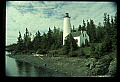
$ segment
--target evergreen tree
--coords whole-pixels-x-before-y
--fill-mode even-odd
[[[26,27],[26,31],[24,35],[24,41],[23,39],[24,43],[25,46],[23,47],[25,47],[27,54],[31,48],[32,48],[30,44],[31,44],[31,35]]]
[[[101,49],[100,49],[102,54],[106,55],[106,54],[111,52],[115,50],[116,50],[116,45],[117,37],[116,39],[117,34],[117,30],[115,30],[115,27],[113,23],[113,19],[110,20],[112,21],[110,24],[109,20],[109,16],[108,14],[108,18],[105,18],[107,16],[104,16],[104,19],[105,20],[107,21],[104,21],[104,26],[105,31],[107,32],[104,36],[104,40],[103,40]],[[107,15],[107,14],[108,13],[104,14]],[[115,42],[115,43],[114,44],[114,42]]]
[[[113,26],[111,24],[112,28],[112,32],[113,34],[112,37],[112,42],[113,46],[112,44],[113,48],[113,52],[115,50],[116,52],[117,48],[117,11],[114,17],[114,21]]]
[[[96,28],[93,20],[90,20],[90,25],[89,29],[90,27],[89,31],[90,35],[89,33],[90,38],[90,42],[94,43],[96,40]]]
[[[52,37],[52,30],[50,28],[49,26],[49,30],[47,34],[48,44],[48,46],[47,46],[49,50],[50,48],[53,43],[52,40],[53,42]]]
[[[79,31],[81,31],[82,28],[81,25],[79,25],[78,30]]]
[[[41,44],[42,43],[41,45],[42,49],[47,49],[48,39],[47,38],[47,34],[45,33],[43,33],[42,38]]]
[[[61,32],[59,28],[55,30],[57,30],[57,32],[55,34],[55,43],[52,44],[55,44],[55,49],[59,48],[62,44],[62,42],[63,32]]]
[[[20,30],[19,32],[19,35],[17,43],[17,49],[20,53],[23,49],[24,50],[23,40],[21,34]]]
[[[86,30],[86,24],[84,20],[83,19],[83,23],[82,30]]]
[[[104,30],[103,27],[99,21],[97,28],[96,29],[96,42],[97,42],[101,43],[103,39],[104,34],[103,31]]]
[[[72,50],[77,50],[78,48],[76,40],[74,39],[71,33],[66,37],[64,46],[66,51],[66,53],[67,53]]]
[[[41,35],[39,31],[36,33],[36,35],[33,40],[33,49],[36,50],[40,49],[41,47]]]
[[[107,29],[107,13],[104,13],[104,23],[103,21],[104,29],[104,35],[106,34],[108,30]],[[102,36],[104,37],[106,36]]]
[[[90,33],[90,24],[88,20],[87,21],[87,26],[86,27],[88,36]]]

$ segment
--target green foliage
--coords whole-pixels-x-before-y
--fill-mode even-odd
[[[67,54],[66,53],[64,47],[60,48],[59,47],[56,51],[59,56]]]
[[[69,51],[67,56],[70,57],[84,57],[86,55],[83,49],[77,49],[79,50]]]
[[[106,55],[104,56],[103,56],[99,59],[96,61],[95,66],[92,70],[91,68],[91,75],[107,75],[109,71],[110,61],[111,63],[112,59],[111,56],[107,55]]]
[[[97,75],[104,75],[109,71],[108,66],[109,68],[110,63],[112,60],[112,58],[108,55],[104,55],[106,56],[100,57],[102,58],[98,60],[98,64],[95,66],[98,68]]]
[[[81,29],[82,30],[86,30],[86,24],[84,20],[83,21],[83,25]]]
[[[50,30],[50,26],[47,34],[47,44],[48,42],[47,47],[49,49],[53,43],[52,33],[53,33],[51,29]]]
[[[17,43],[17,49],[19,52],[23,50],[24,50],[24,45],[22,37],[20,32],[19,30],[19,35]]]
[[[32,46],[33,44],[33,49],[36,50],[40,48],[41,48],[42,44],[41,46],[41,35],[39,31],[36,33],[36,35],[33,40],[32,43],[33,43]]]
[[[47,43],[48,45],[47,40],[48,42],[47,38],[47,34],[45,32],[41,37],[42,41],[41,39],[41,48],[43,49],[47,49]]]
[[[24,45],[25,50],[26,48],[27,54],[29,51],[32,47],[30,44],[31,44],[31,34],[26,27],[26,31],[24,35],[24,41],[23,39]]]
[[[90,45],[87,39],[85,39],[85,46],[87,47],[91,46]]]
[[[47,51],[49,50],[45,49],[37,49],[36,53],[37,52],[39,54],[47,54]]]
[[[100,21],[96,29],[96,42],[100,42],[98,43],[102,42],[102,41],[104,37],[103,38],[104,34],[104,28],[101,24]]]
[[[78,56],[85,56],[85,53],[83,49],[80,49],[80,55]]]
[[[78,48],[76,41],[72,36],[71,33],[66,37],[65,41],[64,48],[66,52],[66,54],[70,51],[77,50]]]
[[[81,25],[79,25],[78,30],[79,31],[83,30],[82,29]]]
[[[68,54],[69,57],[77,57],[78,54],[74,51],[70,51]]]
[[[111,76],[113,77],[116,76],[117,72],[116,74],[117,70],[117,62],[116,57],[115,59],[111,61],[108,69],[109,69],[108,73],[106,74]]]
[[[60,31],[60,28],[53,27],[55,28],[52,30],[54,30],[52,36],[53,40],[52,38],[52,43],[54,44],[51,45],[51,49],[54,49],[52,50],[60,48],[62,45],[62,40],[63,42],[62,37],[63,39],[62,35],[63,37],[63,32]]]
[[[95,57],[95,45],[93,43],[91,44],[90,55],[91,57]]]
[[[5,49],[9,52],[11,52],[15,51],[16,47],[17,49],[17,45],[18,44],[15,43],[11,44],[5,47],[8,49]]]
[[[100,50],[101,54],[105,55],[106,54],[110,52],[112,52],[112,42],[110,37],[106,35],[106,36],[103,42],[102,41],[102,45]]]
[[[86,28],[87,30],[87,34],[88,34],[90,38],[90,42],[94,43],[95,41],[96,43],[96,27],[93,20],[91,20],[91,18],[89,23],[87,19],[87,24]]]

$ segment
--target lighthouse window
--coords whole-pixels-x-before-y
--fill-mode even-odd
[[[85,36],[86,38],[86,33]]]
[[[84,33],[83,36],[84,38]]]

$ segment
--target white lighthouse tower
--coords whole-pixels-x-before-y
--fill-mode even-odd
[[[65,44],[65,40],[64,42],[66,36],[71,33],[70,28],[71,27],[70,18],[68,13],[66,13],[66,15],[64,17],[63,30],[63,45]]]

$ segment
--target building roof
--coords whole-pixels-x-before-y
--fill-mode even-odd
[[[65,18],[66,17],[70,18],[69,15],[69,13],[65,13],[67,14],[63,17]]]
[[[75,32],[71,32],[72,36],[75,37],[80,36],[81,32],[79,31]]]

